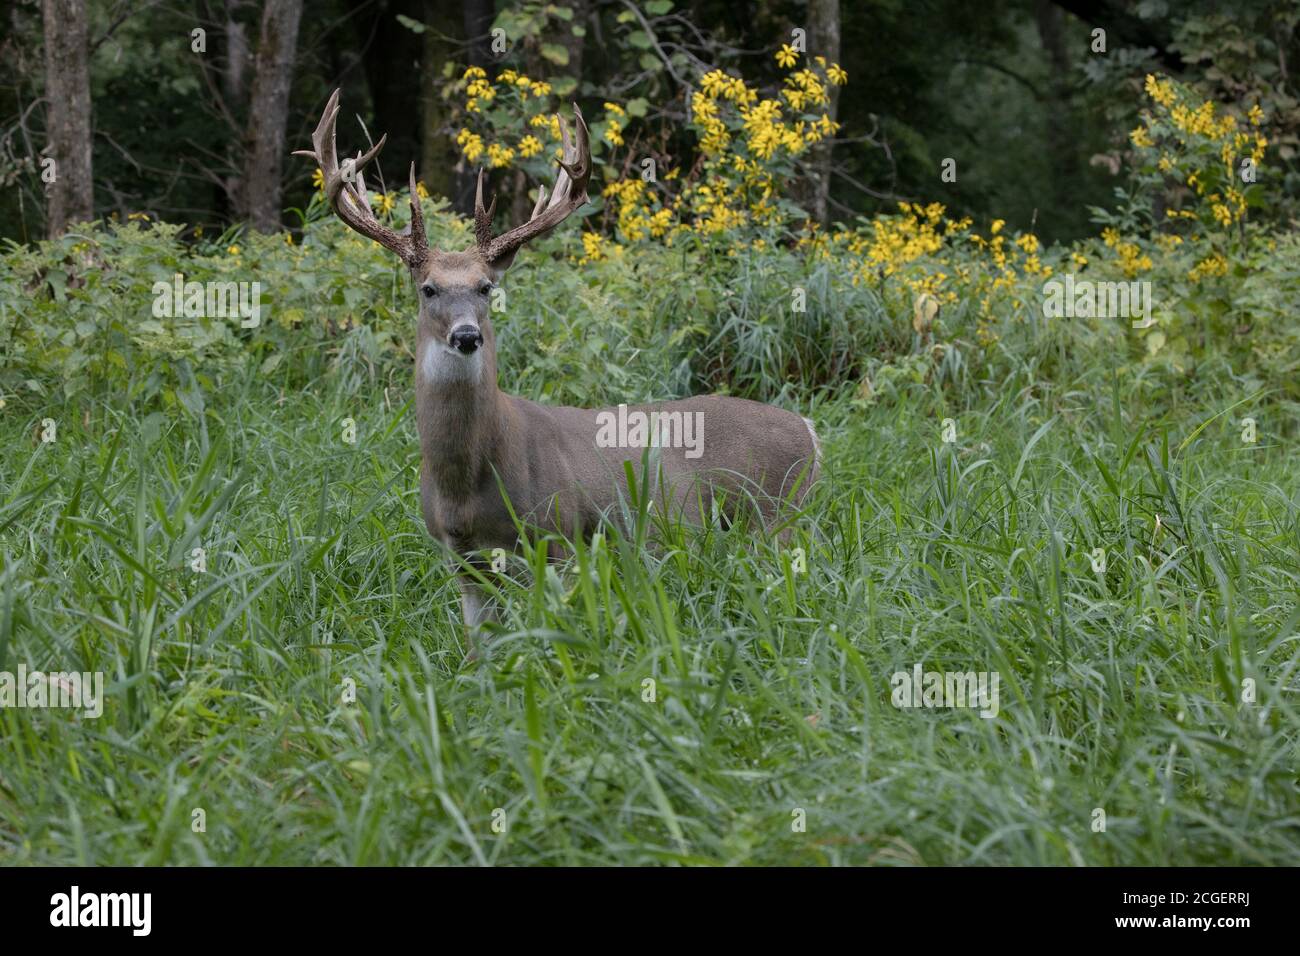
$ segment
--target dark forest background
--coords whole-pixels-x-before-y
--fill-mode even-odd
[[[803,190],[802,203],[815,218],[843,220],[893,207],[897,200],[935,199],[942,158],[959,156],[961,175],[940,194],[954,214],[997,215],[1050,241],[1071,239],[1090,232],[1088,206],[1106,202],[1119,182],[1119,157],[1138,102],[1137,85],[1148,70],[1196,81],[1209,97],[1264,105],[1284,196],[1295,197],[1294,155],[1298,119],[1293,72],[1300,59],[1300,3],[1133,0],[807,0],[655,0],[637,5],[629,0],[361,0],[201,0],[195,3],[140,0],[1,0],[0,235],[23,242],[58,230],[60,220],[140,213],[211,230],[244,220],[264,230],[294,222],[283,210],[306,206],[312,193],[311,165],[287,155],[305,145],[328,93],[341,85],[346,110],[389,139],[380,168],[397,181],[413,159],[428,190],[468,209],[473,174],[453,144],[462,100],[449,92],[468,65],[525,70],[584,106],[640,99],[648,105],[638,132],[657,155],[687,149],[683,122],[688,88],[710,66],[729,68],[760,84],[780,76],[772,54],[794,27],[807,30],[809,46],[842,63],[851,79],[833,104],[842,128],[831,149],[812,150],[806,162],[825,166],[826,190]],[[89,159],[47,195],[40,164],[59,136]],[[523,182],[503,180],[507,203]]]

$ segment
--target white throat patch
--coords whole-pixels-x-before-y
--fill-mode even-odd
[[[426,384],[435,385],[455,383],[466,383],[475,384],[481,379],[483,366],[482,347],[468,355],[460,353],[441,341],[430,339],[423,344],[418,366],[420,380]]]

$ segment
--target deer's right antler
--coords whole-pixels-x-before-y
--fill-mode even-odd
[[[337,157],[336,146],[336,128],[340,93],[337,89],[330,98],[312,138],[314,150],[296,150],[293,155],[303,155],[315,159],[323,174],[325,194],[336,214],[353,230],[377,242],[397,254],[408,267],[414,270],[427,260],[429,253],[416,184],[414,162],[410,170],[411,226],[408,234],[400,234],[377,220],[370,208],[362,170],[379,153],[386,141],[386,134],[367,152],[356,159],[345,160],[341,170]]]

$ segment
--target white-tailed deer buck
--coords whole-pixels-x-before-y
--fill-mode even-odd
[[[428,532],[462,555],[471,568],[486,572],[488,549],[513,550],[519,538],[501,489],[517,515],[527,523],[572,537],[614,513],[627,489],[624,462],[640,464],[644,447],[655,447],[653,500],[660,509],[697,523],[709,517],[716,496],[725,515],[751,501],[767,523],[784,507],[798,505],[819,473],[820,448],[812,424],[795,413],[740,398],[709,396],[605,410],[542,405],[498,390],[495,337],[489,314],[490,295],[524,243],[551,230],[586,202],[591,161],[587,128],[575,104],[575,131],[562,122],[562,158],[549,202],[542,186],[530,220],[498,236],[491,232],[495,201],[483,208],[483,172],[479,174],[475,216],[476,248],[463,252],[428,248],[411,164],[411,229],[401,235],[374,218],[361,171],[383,146],[386,137],[340,170],[335,139],[339,94],[335,90],[314,133],[312,151],[297,151],[315,159],[323,173],[324,191],[336,214],[352,229],[394,251],[411,271],[420,299],[416,361],[416,413],[421,452],[421,504]],[[472,576],[460,575],[464,619],[472,636],[489,616],[484,595]]]

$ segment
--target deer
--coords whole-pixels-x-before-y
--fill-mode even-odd
[[[798,509],[821,473],[821,444],[812,422],[790,411],[744,398],[711,395],[604,410],[546,405],[504,392],[499,386],[496,342],[489,307],[494,292],[522,246],[554,229],[585,204],[592,165],[587,127],[576,103],[573,128],[561,117],[561,154],[552,192],[541,184],[530,220],[494,235],[495,200],[483,207],[484,170],[479,169],[474,210],[474,247],[464,251],[431,249],[427,243],[413,162],[410,171],[410,227],[399,234],[371,212],[362,171],[384,146],[386,134],[366,152],[339,165],[336,144],[339,91],[334,91],[312,136],[313,149],[294,152],[314,159],[323,174],[323,191],[335,215],[353,230],[392,251],[408,269],[418,295],[414,402],[420,453],[420,504],[427,532],[460,557],[457,574],[463,618],[474,656],[486,625],[497,618],[482,582],[490,579],[486,552],[515,550],[521,537],[516,519],[571,541],[619,513],[633,473],[624,463],[645,464],[644,456],[656,456],[652,504],[693,524],[704,524],[717,510],[723,520],[732,520],[745,500],[755,506],[764,525],[771,528],[789,509]],[[696,424],[695,435],[686,436],[688,422]]]

